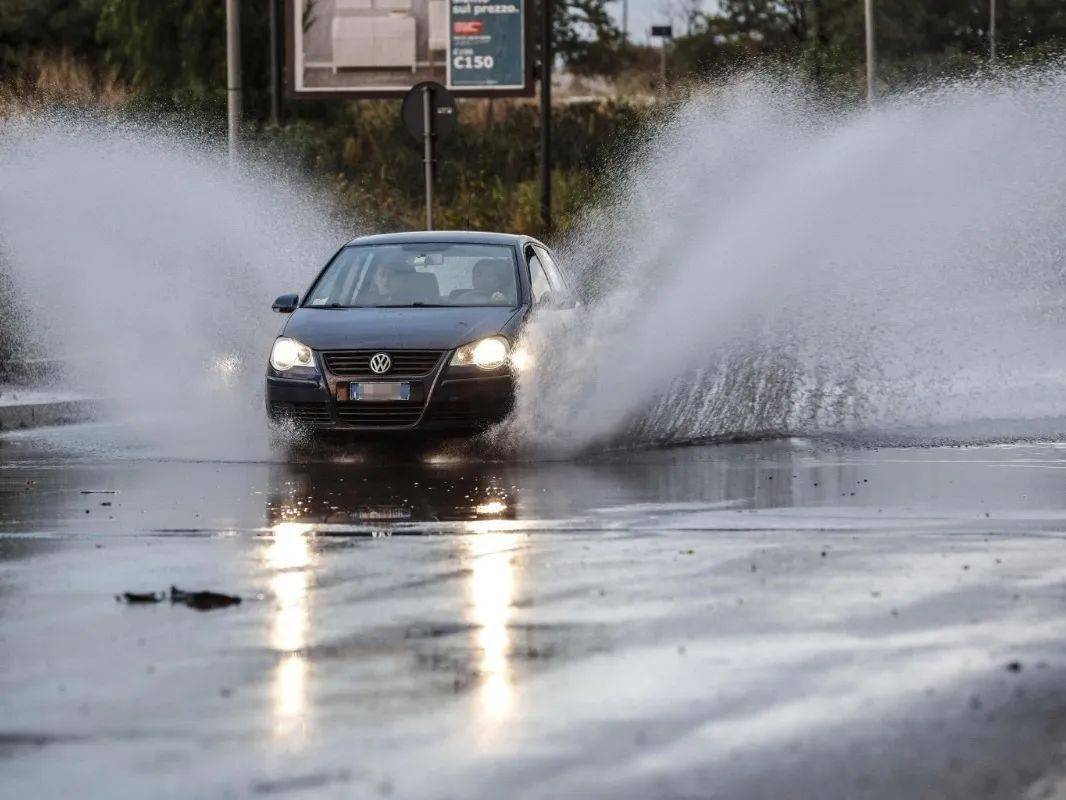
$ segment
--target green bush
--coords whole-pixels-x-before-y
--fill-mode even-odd
[[[286,159],[332,182],[341,201],[364,223],[377,230],[424,227],[424,183],[421,145],[411,139],[400,123],[398,101],[366,101],[341,105],[323,118],[298,120],[280,127],[260,126],[253,132],[254,146],[264,153],[284,153]],[[539,180],[539,113],[535,103],[511,100],[460,100],[460,124],[454,135],[439,144],[435,187],[435,227],[515,231],[545,236],[540,217]],[[565,230],[581,207],[595,201],[610,167],[626,151],[651,112],[626,102],[564,104],[553,109],[553,205],[557,227]]]

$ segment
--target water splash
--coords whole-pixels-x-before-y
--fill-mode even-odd
[[[903,424],[941,424],[985,417],[1030,418],[1061,414],[1066,404],[1066,225],[1066,70],[1049,67],[981,81],[955,83],[891,99],[874,110],[843,111],[826,106],[801,87],[750,76],[695,95],[671,115],[639,158],[626,167],[613,202],[590,213],[563,255],[600,295],[574,320],[559,312],[542,312],[526,334],[536,367],[521,379],[518,407],[502,435],[564,453],[597,443],[676,441],[718,436],[853,430]]]
[[[829,107],[802,87],[751,76],[699,93],[677,108],[623,171],[612,202],[590,212],[562,255],[597,296],[577,317],[543,311],[526,332],[535,367],[520,379],[519,403],[503,434],[563,454],[599,443],[675,442],[715,436],[842,431],[897,425],[952,425],[980,418],[1029,419],[1061,415],[1066,395],[1066,276],[1066,71],[1050,67],[983,81],[956,83],[895,98],[868,112]],[[164,441],[177,454],[236,457],[266,452],[261,371],[277,320],[267,308],[274,295],[299,287],[337,244],[354,233],[315,192],[280,169],[230,172],[217,150],[192,137],[141,125],[41,116],[0,122],[0,258],[17,283],[29,333],[47,354],[70,356],[69,385],[108,399],[135,439]]]
[[[163,444],[173,454],[237,457],[268,453],[261,378],[271,340],[281,323],[269,308],[276,295],[299,288],[337,245],[354,233],[316,192],[281,169],[260,165],[233,172],[217,149],[194,136],[134,123],[118,123],[53,114],[0,120],[0,263],[15,280],[25,331],[42,354],[68,359],[62,385],[104,399],[134,443]]]

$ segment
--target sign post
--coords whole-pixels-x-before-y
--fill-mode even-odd
[[[665,87],[667,83],[667,66],[666,53],[667,41],[672,38],[672,25],[654,25],[651,29],[651,36],[660,38],[661,42],[660,59],[661,86]]]
[[[270,52],[270,121],[275,126],[280,125],[280,66],[279,45],[282,41],[279,37],[278,0],[268,0],[268,12]]]
[[[422,90],[423,134],[423,152],[426,206],[426,230],[433,231],[433,165],[434,161],[433,138],[433,106],[431,87],[423,85]]]
[[[227,122],[229,159],[232,166],[236,163],[238,155],[242,97],[242,78],[241,73],[239,0],[226,0],[226,52],[227,74]]]
[[[450,92],[438,83],[424,82],[413,87],[404,99],[401,110],[401,118],[408,133],[422,144],[426,203],[426,230],[433,230],[433,188],[435,161],[435,147],[437,140],[453,132],[458,124],[455,102]]]
[[[997,54],[996,47],[996,0],[990,0],[989,9],[989,25],[988,29],[989,49],[989,57],[990,61],[995,62]]]
[[[874,13],[874,0],[865,0],[864,4],[865,18],[866,75],[867,81],[867,104],[873,105],[876,98],[875,78],[876,74],[875,22]]]
[[[552,35],[552,0],[541,0],[543,13],[540,70],[540,167],[541,199],[541,218],[545,232],[550,232],[553,224],[551,190],[551,174],[552,170],[551,151],[551,84],[552,64],[554,57]]]

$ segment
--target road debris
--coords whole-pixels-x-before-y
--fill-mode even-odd
[[[207,611],[236,605],[242,602],[242,597],[210,591],[188,591],[182,590],[172,585],[169,592],[169,597],[171,604],[181,604],[200,611]],[[127,592],[116,595],[116,601],[131,604],[152,604],[161,602],[168,597],[167,593],[159,592]]]
[[[117,602],[124,602],[131,604],[159,603],[166,597],[164,593],[149,592],[145,593],[131,592],[127,592],[115,596]]]
[[[198,591],[190,592],[178,589],[175,585],[170,587],[170,599],[172,603],[181,603],[200,611],[206,611],[240,604],[242,599],[238,596],[228,595],[211,591]]]

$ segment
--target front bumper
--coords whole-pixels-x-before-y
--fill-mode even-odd
[[[348,382],[391,379],[349,378],[330,374],[321,359],[316,355],[321,377],[314,381],[285,379],[269,371],[266,380],[266,404],[268,415],[275,421],[289,420],[317,431],[412,432],[438,433],[455,432],[476,432],[500,421],[510,412],[514,402],[514,379],[508,367],[486,372],[477,367],[448,367],[451,355],[449,351],[431,373],[415,378],[391,378],[411,383],[411,400],[378,402],[345,400]]]

